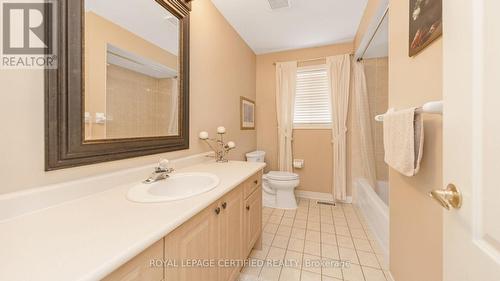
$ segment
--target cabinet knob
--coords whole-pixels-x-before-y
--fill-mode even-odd
[[[226,209],[227,205],[227,202],[223,202],[222,205],[223,209]]]
[[[254,180],[254,184],[258,184],[258,180]]]
[[[246,207],[246,210],[250,210],[250,206],[248,204]]]
[[[215,212],[218,216],[221,210],[220,207],[218,207],[215,209]]]

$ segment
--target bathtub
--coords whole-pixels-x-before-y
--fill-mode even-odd
[[[378,182],[376,187],[372,188],[366,179],[355,179],[353,185],[355,189],[355,196],[353,204],[359,207],[366,219],[375,237],[382,249],[386,261],[389,261],[389,206],[388,208],[389,191],[388,182]]]

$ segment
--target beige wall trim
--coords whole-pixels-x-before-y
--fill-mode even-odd
[[[295,195],[300,198],[310,199],[312,200],[316,200],[333,201],[333,195],[329,193],[316,192],[300,190],[295,190]],[[342,203],[352,203],[352,197],[348,196],[346,200],[340,201],[342,200],[337,200],[337,202]]]

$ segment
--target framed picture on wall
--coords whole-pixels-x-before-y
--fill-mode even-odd
[[[240,97],[240,126],[241,130],[254,130],[255,128],[255,102],[251,100],[244,97]]]
[[[414,56],[424,49],[431,43],[442,35],[442,0],[410,0],[409,17],[409,56],[412,57]]]

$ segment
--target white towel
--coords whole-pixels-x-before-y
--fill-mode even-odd
[[[422,158],[424,137],[423,122],[421,115],[416,113],[416,108],[410,108],[410,109],[385,113],[383,121],[383,129],[385,156],[385,161],[388,165],[402,174],[409,177],[416,175],[420,168],[420,163]]]

